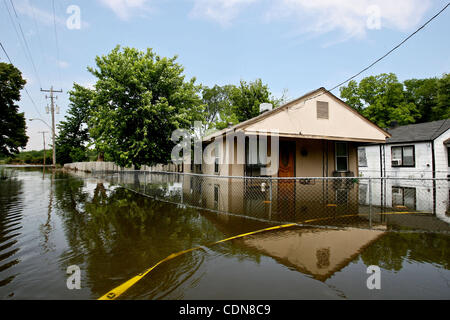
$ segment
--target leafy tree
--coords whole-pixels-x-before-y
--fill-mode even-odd
[[[205,106],[205,130],[216,128],[217,124],[221,122],[221,118],[223,118],[226,113],[230,115],[231,106],[231,102],[229,96],[231,91],[234,87],[233,85],[229,85],[221,86],[216,85],[212,88],[204,87],[202,90],[202,99]]]
[[[133,48],[122,48],[118,46],[107,55],[96,58],[96,68],[87,68],[97,79],[95,89],[96,93],[92,102],[92,111],[89,122],[90,133],[95,142],[97,148],[109,154],[114,162],[122,166],[131,166],[150,165],[167,162],[170,158],[171,151],[174,145],[170,138],[173,131],[179,128],[190,128],[195,120],[202,120],[203,104],[198,94],[201,87],[195,84],[195,78],[185,82],[184,70],[182,66],[176,62],[177,57],[169,58],[161,57],[148,48],[146,53]]]
[[[438,89],[437,104],[432,109],[434,115],[436,120],[439,119],[450,119],[450,74],[444,74],[442,78],[439,81],[438,85]]]
[[[208,128],[223,129],[232,124],[238,123],[259,115],[259,105],[264,102],[271,103],[275,108],[287,101],[287,90],[284,90],[280,98],[274,98],[268,89],[267,85],[263,85],[261,79],[258,79],[253,82],[247,83],[241,79],[240,86],[230,85],[226,85],[221,87],[216,85],[212,88],[205,88],[203,91],[203,100],[206,106]]]
[[[367,77],[361,80],[359,84],[354,81],[350,81],[347,87],[341,87],[341,97],[351,106],[357,110],[374,123],[381,127],[387,127],[394,121],[400,125],[404,125],[414,123],[420,118],[420,114],[414,103],[408,102],[405,98],[403,84],[399,82],[395,74],[391,73]]]
[[[407,102],[415,104],[421,116],[416,122],[427,122],[437,120],[437,118],[433,110],[437,102],[438,89],[438,85],[439,81],[437,78],[430,78],[428,79],[412,79],[404,81],[405,89],[405,97]]]
[[[28,138],[26,134],[26,125],[24,113],[19,113],[18,111],[19,107],[15,103],[20,100],[20,92],[24,87],[26,83],[22,76],[21,72],[11,64],[4,63],[0,63],[0,154],[9,156],[19,152],[19,148],[24,148],[28,142]]]
[[[87,124],[90,111],[90,105],[94,95],[92,91],[77,84],[74,84],[73,90],[69,92],[70,107],[67,116],[65,117],[65,121],[61,121],[58,125],[59,133],[56,142],[56,157],[59,163],[66,163],[83,161],[87,159],[87,148],[90,138]]]
[[[258,79],[253,82],[248,83],[242,80],[240,81],[240,85],[231,89],[230,94],[230,99],[232,106],[232,110],[238,122],[242,122],[252,118],[259,115],[259,108],[261,103],[270,103],[274,104],[275,100],[271,98],[271,94],[268,88],[268,86],[263,84],[261,79]]]

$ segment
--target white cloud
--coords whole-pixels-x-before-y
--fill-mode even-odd
[[[30,1],[26,0],[27,1],[15,1],[15,7],[18,13],[20,14],[36,20],[36,22],[46,26],[53,26],[54,22],[58,27],[62,27],[66,28],[66,19],[70,17],[66,12],[62,13],[65,15],[59,16],[57,11],[54,18],[52,10],[47,11],[39,8],[30,4]],[[89,25],[86,21],[82,20],[81,23],[81,27],[84,28],[88,27]]]
[[[15,7],[19,14],[27,15],[29,18],[36,19],[36,21],[40,23],[49,26],[54,24],[54,19],[57,25],[65,25],[65,19],[55,16],[55,19],[52,12],[43,10],[31,5],[29,1],[21,1],[19,2],[15,2]]]
[[[267,14],[268,21],[294,18],[298,23],[300,31],[306,33],[321,34],[333,31],[339,31],[343,33],[344,38],[363,37],[371,25],[376,27],[371,29],[387,28],[406,31],[416,26],[421,20],[424,14],[430,6],[432,0],[403,0],[399,1],[383,0],[278,0]],[[379,24],[373,24],[373,14],[379,13]]]
[[[57,60],[57,65],[58,63],[59,67],[64,69],[65,68],[69,67],[69,63],[65,61],[59,60],[58,62]]]
[[[238,16],[240,12],[251,4],[260,1],[258,0],[194,0],[194,6],[190,13],[191,17],[197,17],[202,18],[216,22],[223,26],[229,26],[234,19]]]
[[[150,10],[149,6],[146,4],[150,1],[146,0],[99,0],[103,5],[111,9],[120,19],[124,20],[128,20],[132,15],[137,14],[142,14],[142,13]]]

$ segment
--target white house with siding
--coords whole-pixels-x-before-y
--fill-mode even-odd
[[[392,178],[387,180],[374,179],[372,183],[372,198],[375,205],[381,205],[386,207],[399,208],[415,211],[434,213],[441,217],[446,221],[450,222],[449,211],[449,182],[445,180],[434,181],[430,178],[450,179],[450,119],[402,126],[388,130],[392,136],[386,140],[386,144],[369,144],[358,147],[358,167],[359,175],[363,177],[379,178],[383,177]],[[363,198],[369,195],[365,192],[368,187],[366,181],[360,184],[360,202],[364,203],[369,200]],[[428,179],[422,181],[397,179],[395,178]]]
[[[386,144],[372,144],[358,147],[358,164],[360,176],[369,177],[393,177],[416,178],[447,178],[450,167],[449,157],[450,153],[450,119],[431,122],[401,126],[388,131],[392,136],[386,140]]]

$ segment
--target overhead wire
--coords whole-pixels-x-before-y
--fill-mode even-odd
[[[400,47],[406,42],[420,31],[426,27],[427,25],[441,14],[450,6],[450,1],[445,6],[429,19],[422,25],[398,44],[382,56],[363,69],[347,79],[329,89],[327,89],[319,94],[308,98],[303,101],[303,104],[310,100],[314,99],[323,95],[324,94],[329,93],[339,87],[352,80],[366,71],[385,58]],[[293,108],[293,110],[297,109],[298,108]]]
[[[21,25],[20,19],[15,8],[14,4],[12,0],[10,0],[10,3],[17,21],[18,27],[19,25],[19,30],[25,46],[25,54],[29,60],[31,64],[37,80],[38,82],[40,87],[42,87],[42,85],[39,74],[35,65],[33,57],[26,38]],[[12,23],[13,24],[17,34],[20,39],[20,36],[19,36],[11,15],[10,11],[7,5],[6,0],[3,1],[5,1],[5,5],[6,7]]]
[[[39,28],[36,17],[35,7],[30,4],[29,0],[26,0],[27,4],[31,9],[33,22],[36,29],[37,39],[39,44],[39,48],[41,52],[41,62],[44,62],[44,52],[42,42],[42,38],[40,33]]]
[[[61,61],[60,58],[60,54],[58,37],[57,33],[56,16],[55,6],[55,2],[56,1],[52,0],[52,9],[53,15],[54,33],[56,49],[56,53],[57,59],[56,63],[60,87],[62,84],[62,80],[60,66]]]
[[[38,109],[36,104],[32,98],[26,87],[24,85],[24,88],[23,88],[26,93],[28,97],[32,103],[37,113],[41,118],[42,116]],[[5,54],[7,58],[10,63],[10,64],[14,65],[7,52],[2,43],[0,41],[0,46]]]

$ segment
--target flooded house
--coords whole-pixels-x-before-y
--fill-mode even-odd
[[[265,104],[261,106],[261,115],[212,134],[203,138],[203,148],[211,144],[215,144],[213,153],[204,155],[202,165],[185,165],[184,172],[194,172],[222,176],[261,176],[284,177],[307,177],[358,176],[357,150],[359,146],[366,143],[384,143],[390,134],[364,117],[344,102],[324,88],[319,88],[285,104],[277,108],[272,109],[270,105]],[[275,137],[279,140],[276,154],[272,154],[271,150]],[[278,170],[263,170],[269,167],[278,168]],[[262,143],[265,137],[268,143]]]
[[[261,115],[202,138],[203,152],[202,164],[184,164],[184,172],[202,174],[198,176],[193,176],[188,186],[183,186],[197,194],[201,188],[206,207],[228,212],[244,212],[268,219],[295,221],[316,218],[318,214],[325,216],[358,212],[358,194],[355,180],[342,180],[314,179],[315,178],[338,177],[348,178],[358,176],[357,147],[367,143],[384,143],[390,134],[367,119],[334,95],[322,87],[275,109],[266,104],[262,105]],[[288,179],[302,176],[302,179]]]
[[[448,178],[450,178],[450,119],[395,127],[388,130],[391,135],[385,143],[360,146],[358,150],[359,157],[359,172],[361,176],[374,178],[374,184],[372,196],[372,202],[376,205],[391,208],[397,208],[409,211],[418,211],[438,215],[445,221],[450,222],[449,213],[449,188]],[[362,202],[368,202],[367,180],[359,185]]]

